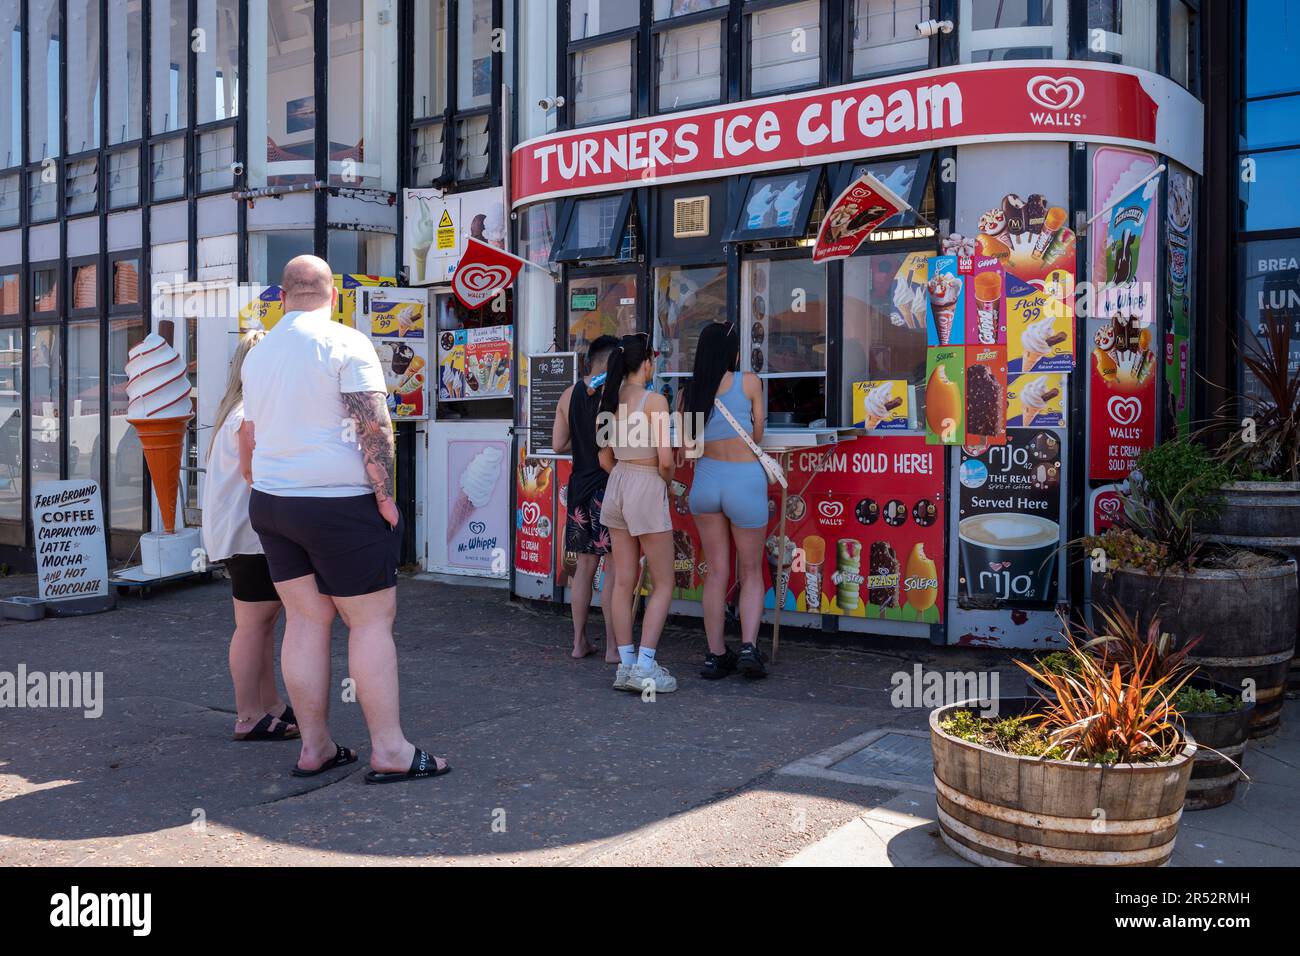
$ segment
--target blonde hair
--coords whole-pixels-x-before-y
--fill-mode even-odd
[[[241,335],[239,344],[231,361],[229,376],[225,392],[219,405],[213,426],[213,438],[209,444],[207,456],[210,460],[216,436],[231,412],[243,400],[242,379],[242,366],[249,351],[268,334],[263,330],[251,330]]]

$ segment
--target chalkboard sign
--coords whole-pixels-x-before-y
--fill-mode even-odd
[[[36,482],[32,496],[32,513],[40,597],[46,602],[108,595],[108,576],[103,517],[99,486],[91,480]]]
[[[556,417],[559,400],[566,389],[576,382],[578,361],[576,352],[535,354],[528,357],[529,432],[528,450],[530,456],[552,456],[556,454],[551,447],[553,425]]]

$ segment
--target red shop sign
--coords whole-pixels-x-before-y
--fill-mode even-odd
[[[1143,384],[1130,391],[1120,390],[1099,371],[1095,355],[1090,363],[1089,411],[1090,449],[1089,477],[1094,480],[1125,480],[1134,468],[1138,455],[1155,445],[1156,415],[1155,375],[1147,376]]]
[[[863,156],[970,142],[1041,140],[1122,143],[1159,150],[1198,172],[1202,167],[1202,106],[1172,80],[1148,72],[1101,64],[1029,61],[1010,66],[979,64],[943,69],[546,135],[516,146],[512,161],[512,202],[515,206],[557,195],[599,192],[639,185],[695,179],[835,161]]]

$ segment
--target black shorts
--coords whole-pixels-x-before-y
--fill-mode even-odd
[[[245,602],[258,602],[279,601],[279,597],[270,573],[265,554],[238,554],[226,558],[224,564],[232,585],[232,596],[237,600]]]
[[[320,594],[341,597],[364,595],[395,587],[403,525],[391,528],[379,513],[373,494],[343,497],[302,497],[276,496],[252,490],[249,509],[250,524],[258,534],[267,558],[272,579],[278,583],[314,573]]]

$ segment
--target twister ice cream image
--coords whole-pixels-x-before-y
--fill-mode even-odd
[[[862,550],[862,543],[855,539],[839,539],[836,544],[836,569],[831,578],[836,587],[836,604],[841,613],[851,614],[859,608],[861,601],[861,586],[865,579],[861,572]]]
[[[964,281],[957,273],[958,261],[957,256],[938,256],[928,259],[929,268],[926,286],[928,297],[928,341],[930,345],[946,346],[952,344],[961,344],[964,337],[964,326],[954,326],[954,315],[964,314],[962,294]]]
[[[502,473],[505,456],[501,448],[491,444],[483,448],[473,457],[460,475],[458,494],[450,501],[447,528],[447,542],[451,541],[469,521],[474,511],[487,505],[497,486]]]
[[[822,585],[823,575],[822,566],[825,559],[826,540],[818,535],[810,535],[803,539],[802,547],[804,551],[805,569],[804,609],[810,612],[817,612],[821,610],[822,600]]]
[[[128,405],[126,419],[137,431],[154,487],[165,531],[171,535],[175,530],[177,496],[187,422],[193,417],[193,401],[185,363],[173,347],[160,334],[152,333],[129,351],[126,366]]]

